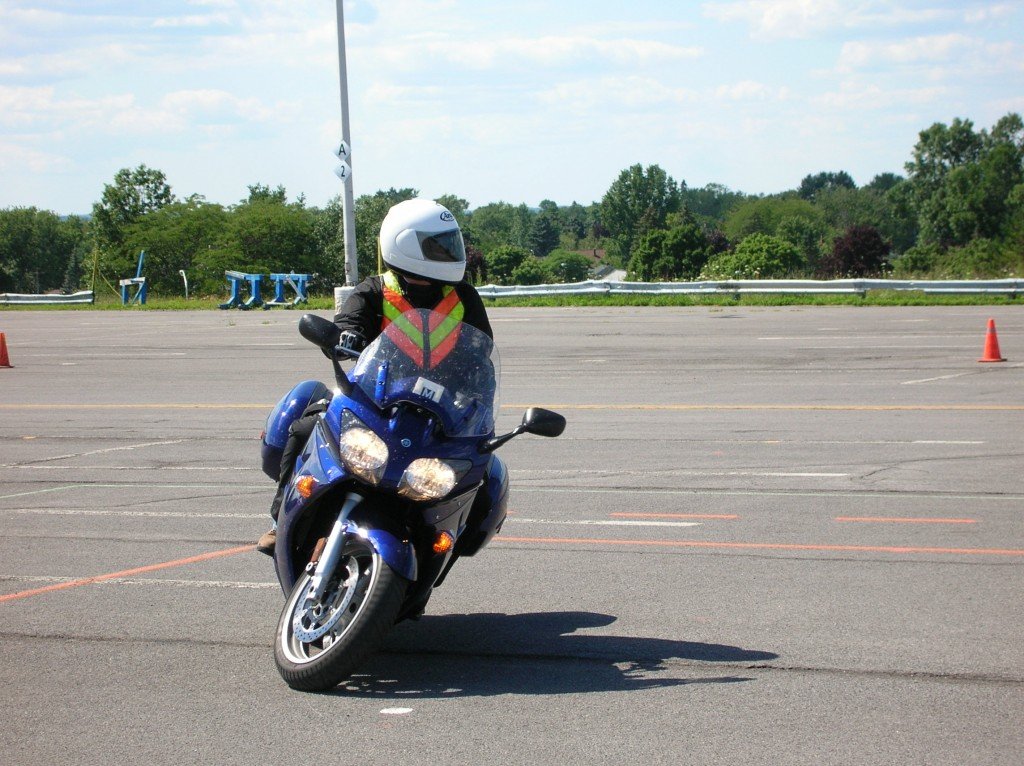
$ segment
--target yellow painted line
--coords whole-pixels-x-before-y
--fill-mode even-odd
[[[229,404],[195,403],[107,403],[100,404],[86,403],[52,403],[50,404],[0,404],[0,410],[42,410],[46,409],[55,410],[120,409],[128,410],[151,409],[255,409],[268,410],[275,404]]]
[[[583,404],[556,403],[552,404],[505,404],[500,407],[505,410],[521,410],[535,406],[556,410],[599,411],[837,411],[981,411],[988,412],[1011,411],[1024,411],[1024,404],[943,404],[929,405],[807,404]],[[232,410],[257,409],[266,411],[275,405],[268,403],[60,403],[37,404],[31,403],[11,404],[0,404],[0,410],[78,410],[101,409],[136,410],[183,409]]]
[[[521,409],[533,406],[539,406],[555,410],[688,411],[762,410],[793,411],[985,411],[1024,411],[1024,404],[952,404],[922,405],[794,404],[567,404],[503,404],[502,409]]]

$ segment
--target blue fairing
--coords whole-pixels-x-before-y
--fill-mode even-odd
[[[267,418],[261,451],[263,472],[275,481],[279,479],[281,457],[288,438],[288,429],[310,404],[323,399],[331,399],[331,392],[322,382],[314,380],[306,380],[297,385],[279,401]]]
[[[336,444],[326,432],[322,419],[316,426],[300,457],[295,477],[312,476],[318,488],[307,498],[301,497],[295,489],[295,481],[288,483],[279,518],[277,543],[275,547],[275,563],[282,586],[286,593],[290,591],[304,562],[294,562],[292,533],[298,528],[298,521],[307,512],[317,513],[317,501],[336,484],[350,476],[338,457]],[[365,529],[352,522],[350,530],[370,541],[376,551],[395,572],[410,580],[415,580],[418,574],[415,552],[410,542],[400,540],[384,529]]]

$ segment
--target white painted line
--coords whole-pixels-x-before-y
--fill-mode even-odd
[[[11,509],[0,509],[0,514],[7,513],[30,515],[70,516],[104,516],[158,518],[185,518],[192,519],[217,518],[240,519],[259,519],[268,517],[269,512],[259,513],[201,512],[116,510],[108,509],[104,510],[75,508],[13,508]],[[168,502],[181,502],[169,500]]]
[[[266,489],[266,484],[259,486],[214,484],[206,485],[193,483],[189,484],[114,483],[89,484],[73,484],[4,495],[0,495],[1,500],[69,490],[106,489],[212,489],[227,490],[223,496],[228,497],[236,495],[240,492],[260,491]]]
[[[177,587],[262,590],[263,589],[279,589],[280,585],[275,582],[217,581],[205,580],[189,580],[125,578],[115,578],[95,582],[94,585],[107,585],[111,584]],[[13,576],[11,577],[0,577],[0,581],[32,583],[57,584],[67,582],[74,582],[84,578],[80,577]]]
[[[21,469],[43,469],[48,471],[61,470],[90,470],[113,471],[177,471],[181,472],[256,471],[262,473],[262,469],[257,466],[221,466],[154,466],[132,465],[56,465],[16,464],[0,464],[0,468]],[[55,460],[75,457],[74,454],[55,458],[48,458],[40,460]]]
[[[960,373],[947,375],[901,382],[901,385],[911,385],[955,378],[966,376],[979,374],[979,371],[971,371]]]
[[[540,469],[516,469],[516,476],[542,475],[575,477],[596,476],[697,476],[720,477],[742,476],[759,477],[792,478],[839,478],[851,476],[847,473],[819,472],[778,472],[756,471],[709,471],[694,469],[653,469],[640,471],[624,470],[600,470]]]
[[[905,498],[937,500],[950,500],[959,503],[966,501],[1007,501],[1018,503],[1024,501],[1024,494],[949,494],[907,491],[879,491],[875,490],[855,491],[844,491],[828,490],[814,491],[770,490],[760,491],[706,488],[698,489],[641,488],[635,487],[623,488],[613,487],[603,488],[581,487],[534,487],[517,485],[515,491],[516,495],[523,493],[550,494],[608,494],[686,496],[795,497],[826,498],[838,497],[863,499],[868,498]]]
[[[625,520],[556,520],[529,518],[525,518],[517,516],[513,516],[508,519],[512,523],[582,526],[649,527],[690,527],[702,525],[698,522],[643,521]]]
[[[983,445],[987,443],[983,441],[951,440],[915,440],[910,444],[935,445]]]
[[[30,467],[30,465],[51,461],[102,454],[121,451],[131,451],[147,447],[156,446],[161,446],[184,443],[186,439],[179,439],[177,440],[163,441],[128,445],[76,453],[68,453],[68,454],[36,459],[24,464],[8,464],[3,467]],[[49,469],[53,466],[45,466]]]
[[[381,710],[380,713],[384,715],[405,715],[412,712],[414,710],[411,708],[397,707],[395,708],[386,708]]]

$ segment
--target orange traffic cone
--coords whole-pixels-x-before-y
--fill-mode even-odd
[[[9,368],[14,366],[10,364],[5,334],[0,331],[0,368]]]
[[[1007,360],[1002,357],[1000,352],[994,319],[989,318],[988,322],[983,357],[977,361],[982,362],[1003,362]]]

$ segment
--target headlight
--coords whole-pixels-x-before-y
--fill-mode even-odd
[[[457,483],[456,472],[452,466],[446,462],[435,458],[421,458],[412,462],[405,471],[399,486],[399,493],[413,500],[421,501],[439,499],[450,493]]]
[[[383,440],[370,430],[352,414],[346,412],[346,416],[343,421],[343,429],[339,437],[339,453],[347,468],[355,475],[372,484],[378,484],[383,474],[388,458],[388,449]]]

